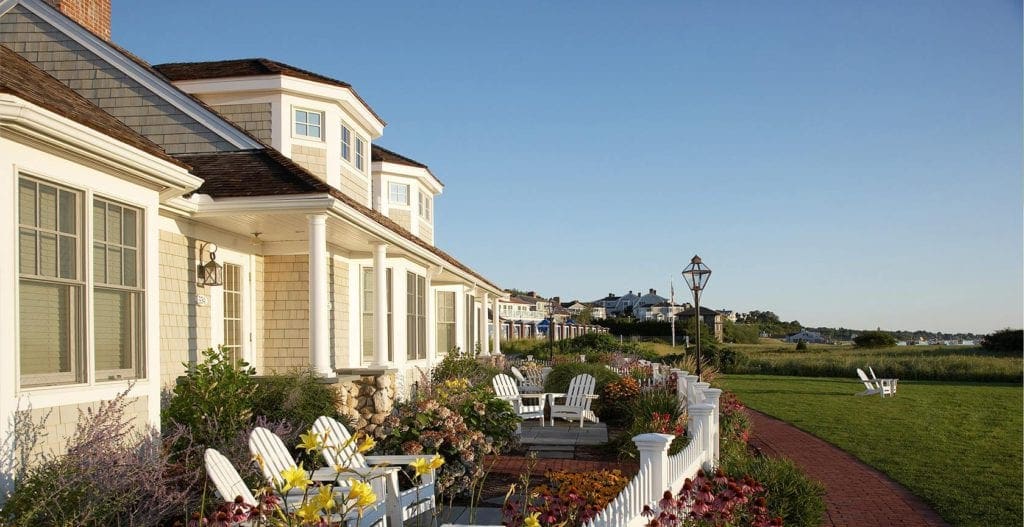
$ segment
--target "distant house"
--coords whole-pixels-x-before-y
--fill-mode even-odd
[[[700,316],[706,327],[711,328],[713,332],[714,336],[717,341],[722,342],[724,334],[724,317],[719,311],[704,307],[700,307]],[[692,308],[680,312],[677,316],[680,323],[686,325],[696,314],[696,310]]]
[[[803,330],[795,334],[788,336],[783,339],[786,342],[795,343],[799,342],[812,343],[827,343],[827,339],[820,334],[819,333],[807,330]]]

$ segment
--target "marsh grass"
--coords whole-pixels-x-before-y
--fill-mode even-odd
[[[733,391],[748,406],[788,422],[833,444],[892,477],[934,507],[941,516],[954,525],[1019,525],[1024,511],[1024,486],[1022,480],[1024,421],[1024,390],[1020,384],[988,384],[957,382],[900,382],[898,394],[895,398],[857,397],[853,394],[863,389],[863,385],[852,380],[753,375],[725,375],[720,380],[723,388]]]

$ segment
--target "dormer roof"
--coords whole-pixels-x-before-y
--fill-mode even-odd
[[[375,144],[371,145],[371,162],[392,163],[422,169],[426,171],[429,176],[435,180],[437,184],[443,187],[443,182],[432,173],[427,165]]]
[[[169,63],[154,65],[153,68],[172,81],[202,80],[206,79],[282,75],[347,89],[383,124],[387,124],[354,89],[351,84],[307,70],[269,59],[263,58],[249,58],[216,61]]]

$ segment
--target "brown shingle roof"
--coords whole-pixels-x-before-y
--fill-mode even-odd
[[[442,259],[493,287],[497,286],[444,251],[426,242],[384,215],[363,205],[351,197],[319,180],[305,169],[274,149],[196,154],[182,154],[178,156],[193,166],[193,173],[206,181],[197,191],[215,198],[325,193],[345,203],[359,212],[406,239],[433,253]]]
[[[440,179],[435,176],[430,170],[428,166],[417,161],[375,144],[371,145],[371,160],[374,162],[386,162],[421,168],[425,169],[439,184],[443,185]]]
[[[185,164],[167,154],[162,148],[101,109],[58,80],[32,64],[10,49],[0,45],[0,92],[13,94],[29,102],[81,124],[163,160],[184,168],[190,168]]]
[[[151,66],[172,81],[274,75],[282,75],[349,89],[362,104],[367,107],[374,116],[383,123],[385,122],[352,87],[349,83],[318,74],[314,72],[265,58],[248,58],[217,61],[174,63],[168,63]]]

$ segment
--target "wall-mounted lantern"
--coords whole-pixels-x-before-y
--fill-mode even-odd
[[[200,262],[197,273],[197,285],[208,286],[219,286],[223,285],[223,267],[215,261],[218,248],[216,244],[212,243],[206,243],[200,249]],[[201,260],[203,253],[207,253],[209,257],[209,261],[204,264]]]

